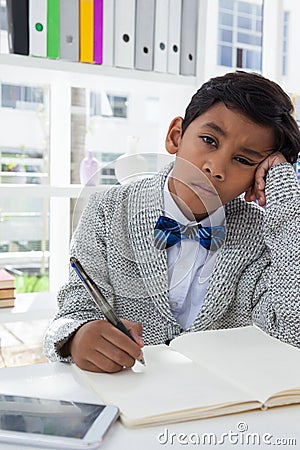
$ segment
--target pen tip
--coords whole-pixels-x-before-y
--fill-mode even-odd
[[[146,366],[146,364],[145,360],[143,356],[141,356],[138,360],[142,365]]]

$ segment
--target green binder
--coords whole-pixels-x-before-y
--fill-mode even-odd
[[[59,58],[60,37],[59,26],[59,11],[60,7],[59,4],[59,0],[48,0],[47,35],[47,57],[57,59],[55,58]]]

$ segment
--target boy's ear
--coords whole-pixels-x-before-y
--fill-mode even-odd
[[[175,117],[170,124],[166,138],[165,143],[166,150],[171,154],[173,154],[177,153],[180,143],[181,139],[182,125],[183,118],[181,117]]]

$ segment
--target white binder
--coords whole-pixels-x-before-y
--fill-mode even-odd
[[[60,0],[60,58],[63,59],[73,61],[79,61],[79,0]]]
[[[167,72],[167,63],[168,41],[168,24],[169,4],[169,0],[156,0],[155,18],[155,22],[154,45],[154,71],[163,73]]]
[[[29,0],[29,54],[33,56],[43,57],[47,57],[47,0]]]
[[[196,75],[196,62],[197,42],[198,12],[199,4],[198,0],[182,0],[181,30],[181,37],[180,60],[180,74],[185,75]]]
[[[154,35],[155,4],[155,0],[136,0],[136,15],[135,38],[135,67],[136,69],[152,71],[153,69],[153,57]]]
[[[135,33],[135,0],[115,0],[115,24],[114,28],[115,32],[114,48],[115,66],[127,68],[134,68],[134,55]]]
[[[101,64],[108,66],[114,66],[114,8],[115,8],[114,4],[114,0],[103,0],[103,63]]]
[[[168,73],[175,74],[179,74],[180,64],[180,44],[181,22],[181,16],[182,0],[169,0],[169,12],[168,35],[168,58],[167,69]]]

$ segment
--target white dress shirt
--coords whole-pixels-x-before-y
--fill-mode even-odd
[[[189,239],[184,239],[167,249],[168,276],[169,290],[169,302],[172,313],[180,325],[185,329],[190,327],[199,313],[203,303],[210,278],[218,251],[208,251],[196,241]],[[164,215],[171,218],[184,225],[195,225],[200,223],[203,226],[215,226],[224,224],[224,209],[222,206],[210,216],[199,222],[190,222],[177,205],[174,200],[169,190],[168,186],[169,176],[164,187]]]

